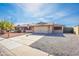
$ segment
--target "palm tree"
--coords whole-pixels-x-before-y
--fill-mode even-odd
[[[7,20],[3,20],[1,21],[0,22],[0,27],[1,31],[4,30],[2,31],[6,30],[4,31],[8,32],[8,39],[10,35],[9,32],[13,29],[14,29],[13,23]]]

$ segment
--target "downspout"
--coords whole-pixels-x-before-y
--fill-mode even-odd
[[[62,26],[62,34],[64,31],[64,26]]]

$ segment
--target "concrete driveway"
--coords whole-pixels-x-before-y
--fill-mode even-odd
[[[78,36],[74,34],[64,34],[63,33],[64,37],[50,36],[45,36],[41,38],[37,41],[30,45],[31,47],[36,48],[43,51],[48,53],[49,55],[52,54],[50,55],[61,56],[73,56],[71,55],[75,56],[79,56],[79,36]]]

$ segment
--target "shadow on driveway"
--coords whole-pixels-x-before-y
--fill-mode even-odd
[[[62,37],[66,37],[62,34],[64,33],[48,33],[50,34],[46,33],[32,33],[32,35],[39,35],[50,36]]]

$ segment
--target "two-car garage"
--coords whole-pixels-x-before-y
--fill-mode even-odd
[[[37,28],[37,26],[33,28],[33,32],[36,33],[48,33],[48,27],[46,26],[38,26]]]
[[[62,26],[58,26],[54,27],[54,25],[42,24],[44,25],[36,25],[32,26],[32,32],[35,33],[48,33],[59,32],[63,32]]]

